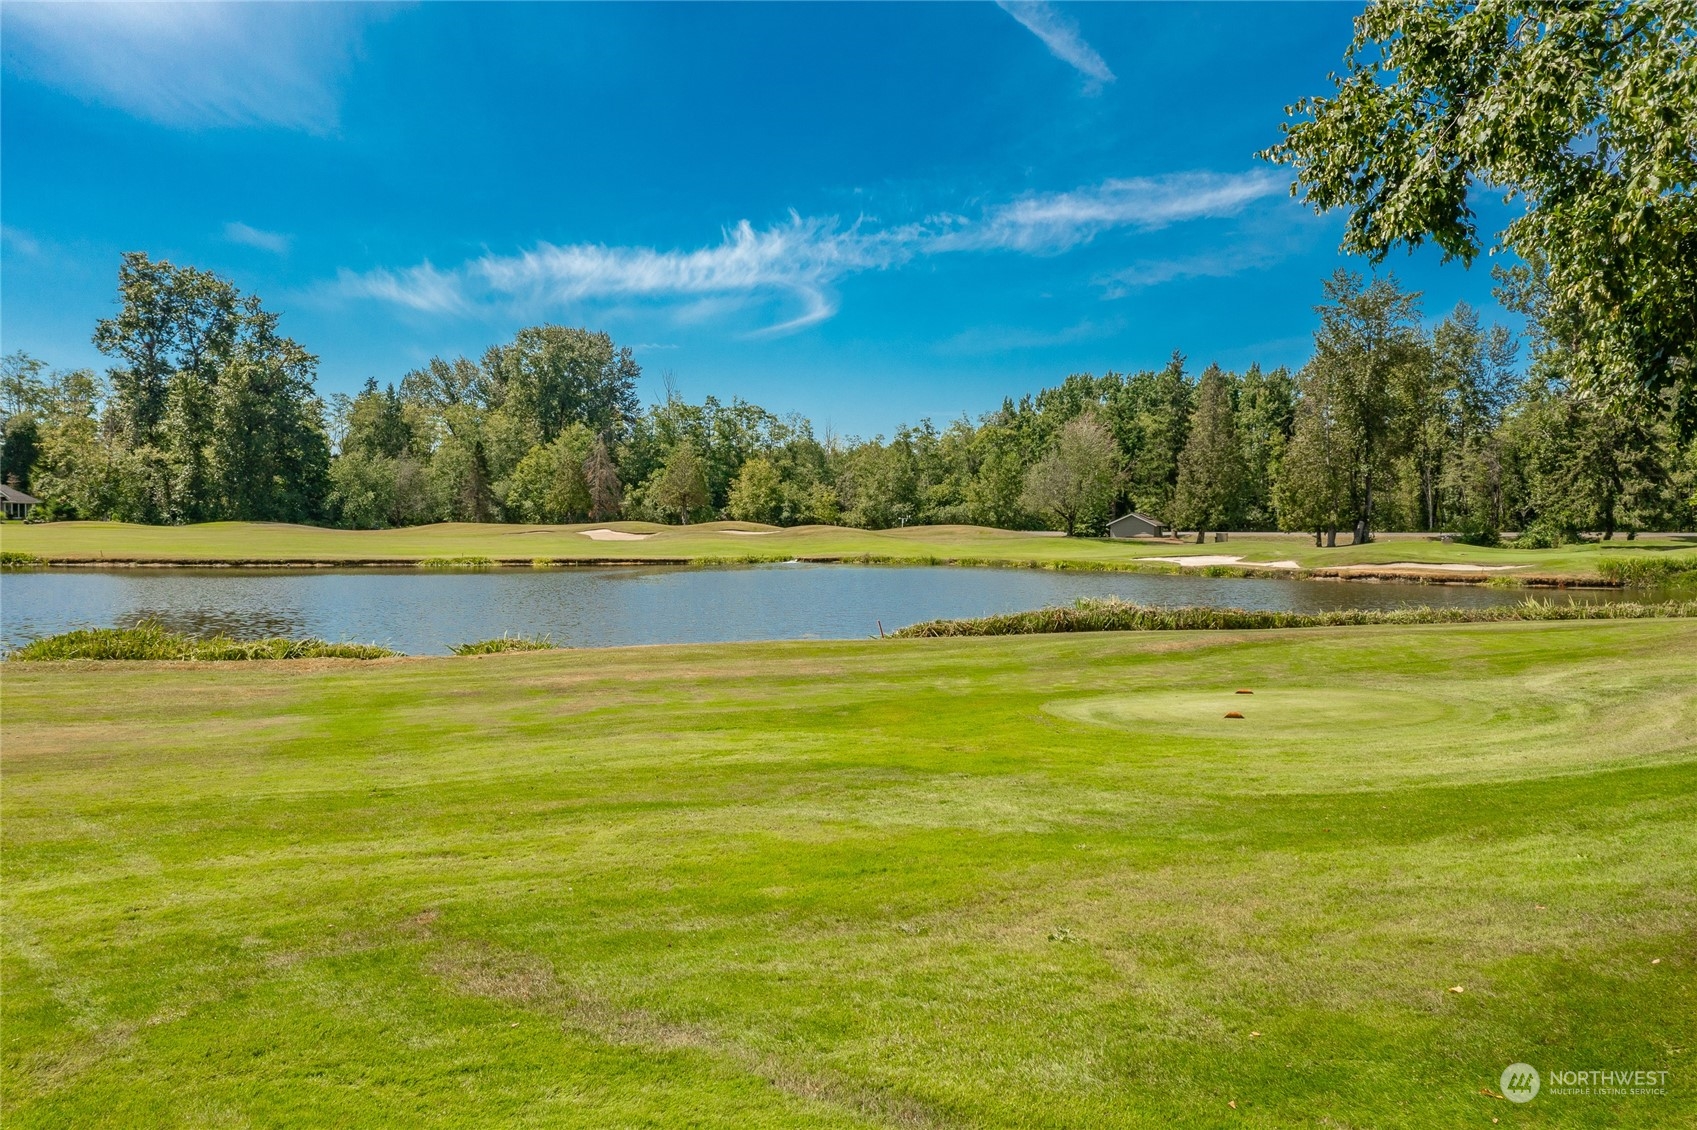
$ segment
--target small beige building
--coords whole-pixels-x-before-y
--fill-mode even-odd
[[[1164,526],[1157,520],[1141,514],[1133,512],[1112,520],[1108,527],[1110,536],[1116,538],[1161,537],[1165,532]]]

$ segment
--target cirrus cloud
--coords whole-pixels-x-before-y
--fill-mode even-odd
[[[230,242],[252,247],[280,255],[286,254],[290,248],[293,237],[287,234],[263,230],[238,221],[232,221],[225,225],[224,236]]]
[[[1041,40],[1054,56],[1072,66],[1086,78],[1085,93],[1097,94],[1104,84],[1116,81],[1116,77],[1101,56],[1082,36],[1075,22],[1043,0],[998,0],[998,6]]]
[[[323,134],[334,130],[339,121],[341,80],[358,51],[362,31],[371,21],[387,17],[388,9],[379,4],[176,3],[6,3],[3,14],[6,68],[24,77],[156,123],[177,128],[272,126]]]
[[[786,222],[759,229],[746,219],[723,231],[719,242],[688,250],[542,242],[512,254],[487,253],[446,270],[426,261],[408,268],[341,271],[331,289],[339,297],[376,300],[426,314],[465,314],[495,306],[509,306],[529,313],[561,310],[594,301],[683,300],[692,309],[725,310],[750,303],[776,304],[776,319],[756,333],[781,335],[828,319],[839,309],[834,285],[852,275],[895,268],[920,256],[963,253],[1058,254],[1114,229],[1150,230],[1189,220],[1231,216],[1261,198],[1284,195],[1283,181],[1269,173],[1194,173],[1112,180],[1066,192],[1030,194],[985,210],[979,219],[941,213],[919,223],[881,228],[866,218],[846,226],[834,217],[805,217],[792,210]]]

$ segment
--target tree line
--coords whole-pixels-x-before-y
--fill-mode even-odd
[[[1177,352],[1161,370],[1075,375],[975,419],[909,424],[871,440],[818,435],[808,420],[735,399],[689,402],[674,392],[641,407],[638,362],[606,334],[556,325],[531,326],[476,358],[436,358],[396,380],[321,400],[314,391],[316,357],[279,332],[277,316],[218,276],[136,254],[123,258],[117,315],[97,322],[93,342],[115,362],[106,372],[56,371],[21,353],[4,358],[2,475],[45,500],[41,517],[114,519],[154,524],[253,519],[376,528],[444,521],[558,523],[628,519],[684,523],[724,517],[786,526],[821,522],[870,528],[957,523],[1099,535],[1114,516],[1133,510],[1185,531],[1291,529],[1332,545],[1341,531],[1362,542],[1378,529],[1444,531],[1487,544],[1509,529],[1536,544],[1655,528],[1690,528],[1697,513],[1697,443],[1681,434],[1671,393],[1624,404],[1575,390],[1570,349],[1538,331],[1536,278],[1507,296],[1535,316],[1526,344],[1462,304],[1426,329],[1417,292],[1343,271],[1324,281],[1311,359],[1300,369],[1192,370]]]

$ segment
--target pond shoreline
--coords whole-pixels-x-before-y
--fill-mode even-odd
[[[1473,606],[1512,604],[1540,591],[1561,602],[1653,598],[1620,586],[1527,588],[1450,572],[1404,581],[1378,575],[1317,578],[1243,567],[1116,563],[1082,567],[1004,559],[951,570],[937,567],[943,559],[867,563],[839,557],[825,562],[800,560],[662,564],[627,559],[598,568],[574,558],[558,567],[536,567],[526,560],[459,559],[453,566],[381,559],[366,566],[329,562],[307,567],[195,563],[119,565],[99,561],[7,572],[0,639],[8,648],[72,630],[133,627],[151,619],[185,635],[367,641],[411,653],[433,653],[464,642],[517,634],[577,646],[795,638],[860,638],[925,621],[982,617],[1111,597],[1147,605],[1228,607],[1293,612],[1428,605]]]
[[[1452,572],[1439,567],[1397,568],[1345,565],[1308,569],[1268,568],[1253,565],[1191,565],[1178,562],[1119,562],[842,554],[781,556],[747,555],[668,557],[510,557],[466,558],[415,556],[336,558],[193,558],[45,556],[28,563],[7,562],[6,571],[50,569],[202,569],[303,570],[318,571],[388,569],[467,571],[487,569],[552,569],[649,567],[723,567],[784,564],[1028,569],[1053,571],[1341,581],[1368,583],[1384,582],[1564,589],[1619,589],[1627,586],[1621,580],[1596,574],[1521,574]]]

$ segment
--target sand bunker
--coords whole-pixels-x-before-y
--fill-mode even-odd
[[[653,534],[624,532],[603,528],[584,531],[580,531],[580,535],[599,541],[626,541],[643,540],[653,536]]]
[[[1219,565],[1241,565],[1246,568],[1295,569],[1301,568],[1296,561],[1290,560],[1270,562],[1245,562],[1241,556],[1233,555],[1189,555],[1181,556],[1144,557],[1136,559],[1141,561],[1171,563],[1183,566],[1200,567]]]

